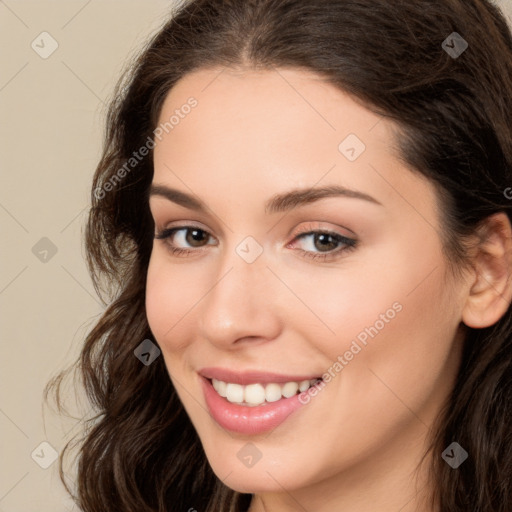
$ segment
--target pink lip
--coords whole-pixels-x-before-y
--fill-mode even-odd
[[[230,402],[225,398],[221,397],[214,389],[211,381],[204,377],[200,377],[204,393],[207,406],[214,420],[224,429],[246,435],[254,435],[274,429],[282,423],[295,411],[303,405],[299,400],[299,394],[289,398],[283,398],[275,402],[262,404],[263,405],[253,407],[238,405]],[[238,383],[236,382],[228,379],[229,382]],[[255,382],[254,379],[250,382]]]
[[[322,376],[314,375],[285,375],[281,374],[257,371],[237,372],[232,370],[214,367],[202,368],[198,373],[203,377],[207,379],[214,379],[237,384],[246,385],[256,383],[266,384],[271,383],[278,383],[283,384],[287,382],[300,382],[306,380],[318,379]]]

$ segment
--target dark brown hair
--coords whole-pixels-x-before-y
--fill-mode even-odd
[[[145,314],[145,284],[154,231],[148,204],[148,190],[153,174],[152,152],[119,180],[119,171],[138,149],[152,140],[163,101],[174,84],[188,72],[217,65],[239,69],[290,67],[312,71],[401,128],[397,143],[402,157],[411,170],[422,174],[438,187],[442,201],[444,245],[454,266],[465,263],[463,241],[489,215],[503,211],[511,218],[511,204],[503,190],[512,185],[512,35],[497,6],[485,0],[197,0],[184,3],[145,48],[119,84],[109,110],[103,155],[94,175],[92,202],[86,233],[87,261],[97,290],[109,306],[88,335],[77,365],[86,392],[97,412],[80,442],[76,488],[78,505],[86,512],[145,512],[246,510],[252,496],[228,489],[213,475],[196,433],[172,385],[162,357],[146,367],[134,356],[134,350],[145,338],[152,338]],[[453,392],[440,415],[431,441],[431,475],[435,491],[431,501],[444,512],[511,512],[512,506],[512,319],[510,308],[497,324],[485,329],[467,329],[462,361]],[[458,469],[453,469],[440,458],[443,450],[456,440],[470,455]],[[455,31],[470,45],[461,56],[450,55],[441,45]],[[63,378],[57,378],[48,389],[58,390]]]

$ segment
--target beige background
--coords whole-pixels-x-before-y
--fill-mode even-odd
[[[61,418],[42,406],[42,389],[49,378],[76,356],[86,332],[102,309],[93,289],[85,267],[81,246],[81,233],[88,205],[90,180],[100,153],[104,105],[123,65],[144,40],[160,26],[173,2],[169,0],[62,0],[46,1],[0,0],[0,161],[2,176],[0,195],[0,220],[2,227],[0,258],[1,371],[0,401],[0,512],[52,512],[76,510],[60,484],[56,461],[46,469],[39,466],[51,463],[51,448],[40,443],[47,442],[58,452],[80,424],[78,420]],[[502,6],[512,24],[512,0],[500,0]],[[38,55],[51,50],[53,44],[59,44],[55,52],[45,59]]]

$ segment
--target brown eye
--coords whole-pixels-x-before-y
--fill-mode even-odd
[[[325,233],[315,233],[313,240],[313,244],[315,248],[321,251],[332,251],[338,247],[339,242],[333,235]]]
[[[296,240],[304,241],[302,244],[304,249],[311,252],[317,251],[322,252],[329,252],[334,251],[344,246],[346,247],[355,245],[356,241],[341,235],[337,233],[333,233],[324,231],[312,231],[300,234],[296,238]]]
[[[313,260],[324,261],[331,260],[339,257],[351,250],[355,249],[358,240],[346,237],[338,233],[318,230],[316,231],[310,231],[297,235],[293,243],[294,246],[299,246],[297,250],[305,257]]]
[[[194,247],[199,247],[203,245],[201,242],[206,241],[207,243],[209,235],[204,231],[200,229],[194,229],[186,229],[187,235],[186,233],[185,239],[187,243]]]
[[[162,232],[155,235],[155,239],[165,240],[167,244],[177,249],[184,249],[184,250],[196,248],[200,248],[208,244],[209,239],[212,238],[210,234],[204,230],[193,226],[187,226],[185,227],[177,227],[165,229]]]

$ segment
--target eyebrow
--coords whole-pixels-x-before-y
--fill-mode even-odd
[[[359,199],[382,206],[380,202],[371,196],[362,192],[335,185],[321,187],[297,189],[273,196],[265,203],[265,213],[269,214],[288,211],[325,198],[336,197],[342,197]],[[164,185],[154,184],[150,190],[150,196],[160,196],[186,208],[195,210],[203,213],[207,213],[208,208],[198,199],[192,195]]]

